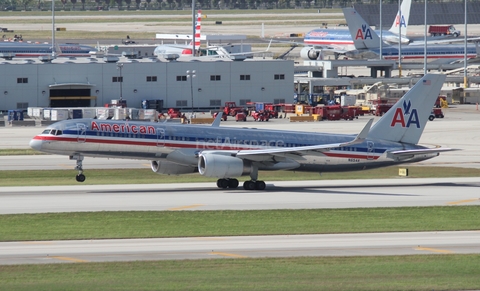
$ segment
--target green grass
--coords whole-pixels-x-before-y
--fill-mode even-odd
[[[83,185],[116,184],[138,184],[171,183],[216,182],[216,178],[206,178],[197,174],[192,174],[176,176],[160,175],[153,172],[148,168],[149,162],[145,161],[145,169],[117,169],[113,170],[107,169],[88,169],[88,160],[84,164],[84,174],[88,177]],[[0,171],[0,187],[5,186],[40,186],[63,185],[78,185],[74,178],[78,171],[73,170],[75,163],[66,159],[64,165],[71,165],[72,170],[33,170],[11,171]],[[269,181],[312,180],[360,179],[394,178],[405,179],[398,176],[398,167],[389,167],[385,168],[363,171],[332,173],[312,173],[281,171],[260,171],[259,176],[262,180]],[[421,167],[409,167],[409,178],[438,178],[461,177],[480,177],[480,169],[445,167]],[[248,177],[243,177],[238,180],[245,181]]]
[[[45,153],[41,152],[31,149],[0,149],[0,156],[20,155],[46,155]]]
[[[444,206],[442,207],[415,207],[395,208],[284,210],[246,211],[149,211],[66,213],[22,214],[0,215],[0,241],[59,240],[86,239],[135,238],[219,236],[302,234],[385,232],[430,231],[480,230],[480,206]]]
[[[64,264],[7,266],[0,266],[0,289],[12,291],[21,290],[187,290],[429,290],[471,290],[480,288],[479,273],[480,255],[417,255],[413,256],[367,257],[328,257],[261,259],[225,259],[135,262]]]

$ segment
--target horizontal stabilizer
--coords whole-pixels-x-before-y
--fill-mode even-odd
[[[393,151],[388,153],[388,155],[393,156],[391,157],[398,158],[405,157],[415,155],[432,154],[450,151],[456,151],[461,149],[443,148],[439,148],[441,147],[437,148],[425,149],[405,150]]]

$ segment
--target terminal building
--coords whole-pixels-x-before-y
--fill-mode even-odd
[[[143,100],[163,100],[163,108],[198,109],[209,109],[222,107],[226,101],[234,101],[241,105],[251,101],[279,103],[289,102],[292,98],[294,78],[294,61],[276,60],[263,60],[249,59],[237,61],[226,58],[177,58],[173,56],[167,58],[157,57],[139,59],[122,57],[99,57],[70,59],[66,58],[49,59],[20,59],[6,60],[0,63],[0,74],[5,77],[0,79],[0,111],[33,107],[100,107],[120,99],[126,100],[128,107],[141,108]]]

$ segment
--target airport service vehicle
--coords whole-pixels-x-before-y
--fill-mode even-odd
[[[438,156],[441,152],[454,150],[449,148],[423,146],[418,144],[432,109],[446,77],[440,74],[427,74],[410,90],[372,127],[373,119],[369,120],[358,135],[290,131],[250,128],[220,127],[221,112],[210,126],[186,124],[112,120],[86,119],[65,120],[52,124],[29,142],[33,149],[43,152],[69,156],[71,160],[76,160],[78,173],[75,179],[80,182],[85,181],[83,166],[84,157],[100,157],[149,160],[153,171],[159,174],[175,175],[195,173],[208,177],[216,177],[218,188],[237,188],[239,184],[238,177],[250,175],[250,180],[245,181],[242,187],[246,190],[264,190],[266,186],[265,182],[259,179],[259,170],[288,170],[304,172],[337,172],[369,169],[422,161]]]
[[[441,36],[450,35],[456,37],[460,36],[460,31],[456,29],[453,25],[430,25],[428,31],[428,33],[432,36]]]
[[[227,101],[229,102],[225,102],[225,104],[223,112],[226,115],[232,116],[236,116],[237,113],[246,111],[245,110],[245,108],[240,106],[237,106],[235,102],[233,101]]]

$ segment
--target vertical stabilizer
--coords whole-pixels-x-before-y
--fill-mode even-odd
[[[380,38],[375,32],[359,14],[352,8],[344,8],[343,11],[349,30],[351,34],[354,45],[357,50],[364,49],[370,49],[379,48],[380,44]]]
[[[440,92],[446,76],[441,74],[427,74],[415,84],[415,86],[411,89],[373,126],[368,135],[368,138],[385,140],[404,143],[417,144],[422,134],[436,100]]]
[[[401,3],[400,11],[398,11],[393,23],[392,26],[389,31],[393,33],[398,35],[399,31],[399,25],[400,27],[402,36],[406,36],[409,19],[411,4],[411,0],[403,0],[402,5]]]

